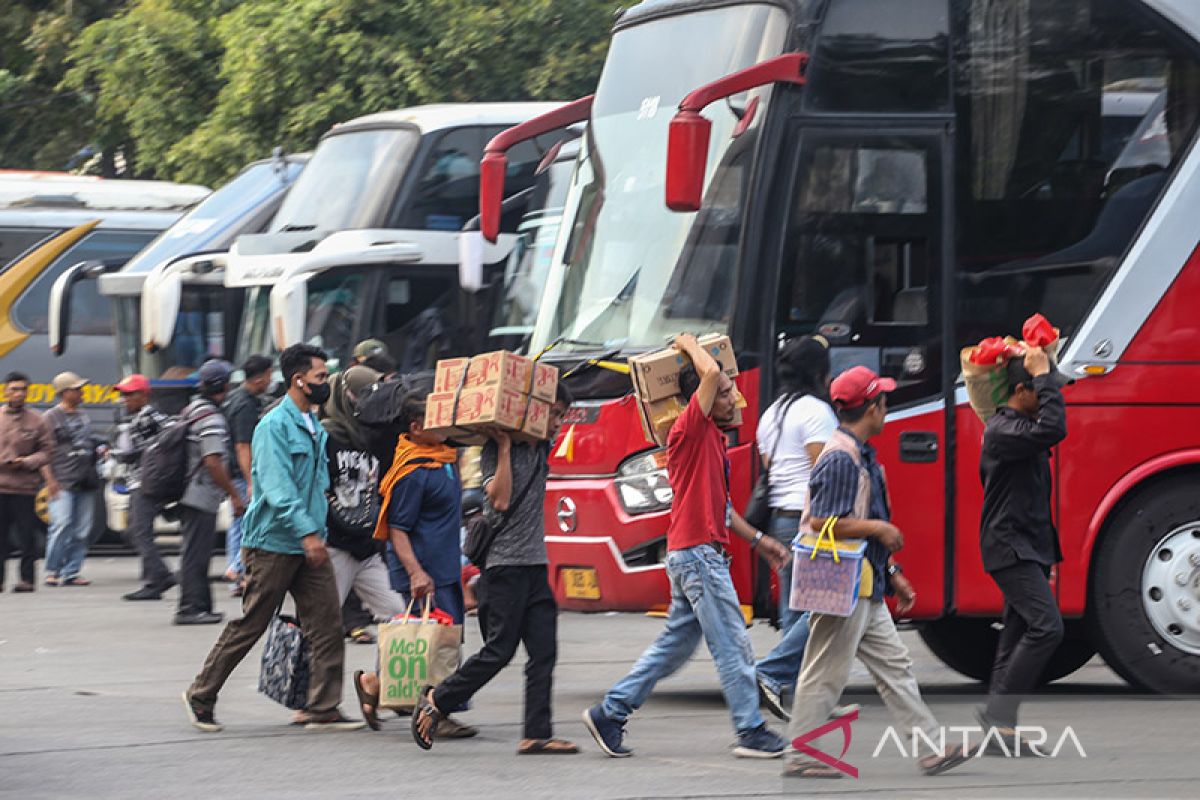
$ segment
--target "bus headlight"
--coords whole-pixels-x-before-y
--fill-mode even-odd
[[[615,482],[619,499],[625,511],[630,514],[640,514],[661,511],[670,508],[673,497],[673,492],[670,486],[666,466],[666,450],[659,449],[632,457],[620,465]]]

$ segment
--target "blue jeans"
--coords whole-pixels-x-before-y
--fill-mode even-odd
[[[93,522],[95,497],[95,491],[77,492],[60,490],[59,494],[49,501],[49,531],[45,564],[46,572],[64,579],[76,577],[80,573],[88,548],[88,541]]]
[[[466,613],[465,603],[461,582],[435,586],[433,598],[434,607],[440,609],[450,615],[458,625],[463,625]],[[409,592],[408,577],[389,542],[385,557],[392,589],[403,596],[406,606],[412,598]],[[414,605],[414,614],[417,606],[422,604],[418,603]]]
[[[667,553],[666,567],[671,587],[671,604],[665,629],[641,656],[628,674],[608,691],[602,703],[603,713],[610,718],[622,722],[644,703],[658,681],[673,674],[689,660],[703,638],[712,654],[735,728],[739,735],[760,727],[765,723],[760,713],[752,650],[739,602],[724,555],[708,544]]]
[[[758,675],[776,694],[795,689],[809,635],[809,612],[792,610],[789,605],[792,579],[792,564],[789,560],[786,567],[779,571],[779,614],[781,639],[770,653],[756,664]],[[785,516],[776,511],[772,513],[770,535],[789,547],[798,530],[799,519],[793,515]]]
[[[226,532],[226,543],[227,571],[235,572],[240,574],[245,571],[241,559],[242,523],[242,518],[234,516]],[[243,500],[248,504],[249,499],[247,493],[248,484],[243,478],[235,478],[232,482]]]

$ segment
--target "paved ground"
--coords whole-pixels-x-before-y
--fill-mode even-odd
[[[662,625],[659,620],[633,615],[563,615],[560,625],[560,656],[555,697],[557,733],[580,742],[585,753],[571,757],[517,758],[513,750],[520,735],[521,671],[515,664],[477,697],[476,709],[464,717],[483,730],[475,740],[439,743],[431,753],[419,752],[401,721],[388,721],[381,733],[311,734],[287,725],[289,712],[256,694],[257,652],[233,675],[218,709],[225,733],[204,735],[188,727],[178,698],[218,633],[218,628],[173,628],[168,602],[131,604],[118,596],[134,587],[135,560],[107,557],[90,562],[91,589],[40,589],[36,594],[0,596],[0,796],[18,798],[311,798],[400,796],[431,798],[529,798],[756,797],[786,794],[909,797],[1196,797],[1199,773],[1195,748],[1197,701],[1134,696],[1098,659],[1026,708],[1025,720],[1046,725],[1052,744],[1071,725],[1087,758],[1069,742],[1052,761],[981,759],[939,778],[921,778],[892,742],[872,757],[890,720],[863,671],[856,671],[850,699],[863,705],[846,759],[860,770],[860,778],[810,783],[779,778],[780,762],[737,761],[728,752],[732,736],[712,666],[704,654],[666,683],[629,726],[635,758],[618,761],[604,757],[586,735],[578,714],[624,672]],[[927,698],[945,725],[970,725],[978,687],[937,665],[914,634],[906,633]],[[372,662],[370,647],[348,646],[347,674]],[[773,630],[757,625],[751,633],[760,654],[774,642]],[[222,611],[238,613],[235,605],[217,585]],[[468,626],[468,648],[479,643],[473,619]],[[835,754],[841,746],[830,737],[820,743]]]

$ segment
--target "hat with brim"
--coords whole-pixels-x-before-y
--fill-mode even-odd
[[[832,382],[830,388],[830,396],[836,406],[843,409],[856,408],[874,399],[880,395],[895,390],[897,385],[894,379],[881,377],[865,366],[856,366],[838,375]]]
[[[76,389],[80,389],[89,383],[89,381],[75,373],[69,371],[57,374],[51,383],[55,391],[60,393],[67,390]]]
[[[148,379],[143,375],[135,373],[126,377],[114,387],[120,394],[128,394],[140,392],[149,392],[151,387]]]

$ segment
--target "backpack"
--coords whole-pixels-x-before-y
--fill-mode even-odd
[[[179,416],[167,421],[143,453],[140,466],[142,495],[164,504],[176,503],[182,498],[187,486],[188,478],[186,438],[191,426],[219,413],[218,409],[214,408],[196,416],[187,416],[187,409]]]

